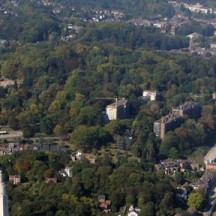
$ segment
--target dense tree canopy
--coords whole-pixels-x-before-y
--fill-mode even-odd
[[[112,1],[101,0],[91,1],[62,0],[60,4],[57,0],[52,4],[45,5],[38,1],[19,1],[19,6],[13,5],[13,1],[1,1],[7,13],[1,13],[0,24],[1,30],[0,35],[1,43],[6,42],[5,46],[0,46],[0,80],[1,84],[8,80],[13,83],[0,88],[0,125],[15,130],[21,130],[25,138],[38,137],[35,141],[38,145],[43,145],[45,138],[49,141],[51,135],[59,142],[54,143],[59,146],[66,143],[70,153],[79,150],[89,153],[94,153],[97,162],[93,165],[85,158],[72,163],[69,152],[33,151],[27,150],[0,156],[0,166],[3,170],[5,183],[10,175],[19,174],[22,180],[20,185],[7,184],[10,202],[10,215],[71,215],[71,211],[77,216],[90,215],[104,215],[98,204],[98,195],[105,195],[106,199],[111,200],[111,215],[118,214],[128,209],[130,205],[138,206],[141,210],[141,215],[176,215],[179,207],[184,211],[188,206],[201,210],[205,200],[201,193],[195,192],[190,193],[188,201],[179,203],[176,197],[176,189],[177,185],[201,176],[197,173],[178,173],[172,178],[159,171],[155,172],[154,165],[162,159],[171,158],[171,159],[186,158],[197,148],[215,143],[216,121],[216,105],[212,98],[212,93],[216,91],[216,65],[215,56],[204,57],[172,52],[175,50],[187,48],[190,42],[184,36],[195,30],[205,36],[211,36],[214,30],[211,25],[202,25],[197,22],[177,29],[177,36],[162,33],[153,26],[135,26],[125,20],[136,17],[158,19],[174,15],[173,7],[164,0],[136,0]],[[153,132],[154,122],[170,112],[175,107],[187,101],[198,101],[202,109],[201,116],[196,119],[185,118],[180,127],[168,132],[163,140],[158,139]],[[106,106],[114,101],[116,97],[128,99],[129,111],[128,119],[119,119],[106,123],[104,114]],[[122,20],[117,22],[92,22],[87,20],[92,9],[114,9],[124,13]],[[141,98],[143,90],[156,90],[160,93],[158,101],[148,101]],[[71,167],[72,177],[63,177],[59,171],[66,167]],[[75,29],[69,40],[65,40],[68,26]],[[57,178],[57,183],[45,183],[45,178]],[[189,1],[193,3],[204,1]],[[7,139],[0,142],[7,143]]]

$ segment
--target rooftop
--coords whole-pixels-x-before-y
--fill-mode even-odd
[[[108,107],[116,107],[125,106],[126,105],[128,101],[126,99],[122,98],[123,99],[115,99],[117,100],[113,103],[106,106]]]
[[[161,123],[166,123],[171,122],[178,119],[182,118],[183,117],[175,113],[171,113],[163,117],[159,120]]]
[[[198,103],[197,102],[189,101],[187,102],[186,102],[178,107],[174,109],[175,111],[175,109],[180,110],[185,110],[185,109],[193,107],[198,105]]]
[[[155,96],[158,92],[159,91],[153,90],[154,91],[148,90],[144,90],[143,93],[144,95],[144,93],[149,94],[155,94]]]
[[[192,38],[190,39],[194,38],[198,38],[203,36],[202,35],[196,32],[195,32],[193,33],[192,33],[186,36],[187,37]]]

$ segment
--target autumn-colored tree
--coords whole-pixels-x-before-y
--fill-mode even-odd
[[[14,167],[19,174],[23,174],[30,169],[30,163],[28,159],[26,159],[18,158],[15,162]]]

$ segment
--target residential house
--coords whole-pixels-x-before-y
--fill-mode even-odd
[[[78,151],[78,152],[71,154],[71,158],[73,162],[74,162],[83,158],[84,156],[84,154],[83,153]]]
[[[175,25],[171,26],[171,27],[170,31],[171,35],[176,35],[176,31],[177,27],[178,26]]]
[[[54,178],[45,178],[45,182],[48,183],[57,183],[57,178],[53,177]]]
[[[147,20],[145,20],[138,18],[140,19],[132,19],[127,22],[131,23],[136,26],[151,26],[152,25],[151,21]]]
[[[197,39],[201,37],[202,37],[202,35],[196,32],[192,33],[186,36],[188,38],[192,40]]]
[[[60,175],[64,177],[67,177],[67,175],[64,169],[61,169],[59,172]]]
[[[42,3],[46,6],[48,6],[52,4],[50,0],[41,0]]]
[[[66,174],[67,174],[68,177],[72,177],[72,174],[71,167],[65,167],[65,169],[64,169]]]
[[[100,208],[104,210],[102,211],[109,212],[110,210],[111,201],[110,200],[106,200],[105,197],[105,195],[99,195],[98,198],[98,203]]]
[[[192,169],[193,170],[200,171],[204,171],[204,167],[200,164],[196,162],[191,162],[190,165]]]
[[[30,148],[28,143],[21,143],[17,145],[17,149],[18,148],[21,150],[26,150]]]
[[[180,170],[181,172],[185,172],[187,170],[192,170],[191,166],[189,162],[190,161],[182,160],[179,162]]]
[[[68,30],[73,30],[77,33],[79,33],[82,27],[81,26],[77,26],[72,24],[68,24]]]
[[[96,162],[96,156],[92,154],[89,154],[85,153],[85,154],[81,152],[76,152],[78,153],[71,154],[71,158],[73,162],[80,160],[83,158],[87,159],[91,164],[95,164]]]
[[[158,92],[156,91],[144,90],[143,93],[143,98],[151,99],[150,100],[150,101],[154,101],[157,100],[158,96]]]
[[[167,26],[167,21],[163,21],[159,20],[160,21],[154,21],[154,23],[152,24],[155,28],[162,29],[166,28]]]
[[[212,99],[215,100],[216,100],[216,93],[215,91],[212,95]]]
[[[12,184],[16,185],[20,184],[21,180],[21,176],[19,175],[9,175],[9,182],[14,183]]]
[[[96,162],[96,156],[92,154],[84,154],[84,158],[86,158],[91,164],[95,164]]]
[[[72,177],[71,167],[65,167],[65,168],[60,170],[59,173],[61,175],[64,177]]]
[[[139,215],[141,211],[142,210],[138,208],[134,208],[132,204],[129,208],[127,216],[139,216]]]
[[[6,40],[0,39],[0,47],[3,48],[7,47],[9,44],[10,43]]]
[[[2,144],[0,147],[0,155],[9,154],[12,152],[9,148],[9,144]]]
[[[2,78],[4,79],[0,81],[0,87],[7,88],[9,86],[13,86],[15,83],[15,81],[10,79]]]
[[[209,188],[214,187],[215,187],[216,181],[216,173],[209,170],[206,170],[203,175],[197,182],[196,182],[189,185],[195,190],[202,189],[204,189],[205,192],[207,192]]]
[[[171,160],[169,161],[161,161],[161,166],[163,167],[164,171],[165,174],[167,175],[171,175],[171,176],[175,174],[175,173],[179,171],[179,162],[174,160],[173,161]]]
[[[167,160],[163,161],[160,161],[160,163],[155,165],[156,172],[157,171],[165,171],[163,172],[167,175],[171,175],[171,176],[175,174],[177,172],[185,172],[187,170],[191,171],[192,170],[191,163],[189,161],[185,160]]]

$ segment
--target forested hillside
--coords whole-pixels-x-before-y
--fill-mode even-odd
[[[133,1],[127,0],[122,0],[118,1],[114,0],[109,1],[105,0],[98,0],[94,1],[94,0],[87,1],[83,0],[79,1],[75,0],[65,0],[61,2],[69,7],[73,4],[73,7],[78,8],[85,7],[83,8],[111,9],[115,9],[123,11],[126,15],[128,17],[156,17],[158,16],[169,17],[173,16],[174,12],[174,10],[172,6],[165,0],[159,0],[161,1],[153,0],[150,1],[146,0],[141,0],[143,1],[137,0]]]
[[[104,195],[110,202],[108,215],[126,215],[130,205],[140,207],[142,216],[187,215],[186,210],[197,201],[190,203],[177,197],[177,187],[187,182],[188,184],[197,180],[204,172],[199,170],[178,172],[171,177],[160,171],[156,172],[155,164],[165,159],[188,159],[195,152],[204,151],[214,144],[216,128],[216,105],[211,95],[216,91],[216,57],[212,55],[201,56],[184,52],[189,46],[189,39],[184,36],[191,30],[196,30],[206,36],[213,36],[214,29],[211,25],[203,26],[197,22],[178,29],[178,35],[163,32],[153,25],[135,25],[127,21],[131,18],[157,18],[172,17],[175,13],[173,7],[164,0],[159,1],[153,0],[133,1],[129,0],[111,1],[102,0],[90,1],[63,0],[54,1],[2,1],[0,13],[0,84],[8,80],[13,84],[0,86],[0,124],[3,130],[20,130],[23,134],[23,139],[13,140],[22,145],[22,150],[0,156],[0,167],[3,171],[9,195],[10,216],[51,215],[61,216],[68,215],[104,215],[103,209],[98,202],[98,196]],[[187,101],[197,101],[202,109],[200,117],[193,120],[185,116],[181,126],[167,132],[163,140],[159,139],[153,132],[153,126],[155,121],[168,114],[175,108]],[[127,99],[129,104],[129,114],[126,118],[105,122],[104,117],[105,107],[117,97]],[[125,15],[117,21],[113,18],[99,22],[88,21],[90,12],[101,9],[118,10]],[[26,150],[33,140],[37,147],[47,143],[51,145],[50,137],[59,138],[55,145],[68,148],[58,152],[50,151]],[[71,156],[78,151],[96,156],[96,163],[89,162],[86,157],[74,162]],[[142,100],[143,90],[158,91],[160,96],[158,100],[152,101]],[[10,175],[20,175],[22,182],[18,185],[8,183]],[[198,210],[202,210],[207,197],[200,191],[196,192],[202,197]],[[71,171],[71,176],[66,177],[60,173],[67,166]],[[1,139],[1,147],[9,144],[7,139]],[[53,182],[45,182],[51,178]],[[71,36],[68,40],[64,38]]]

